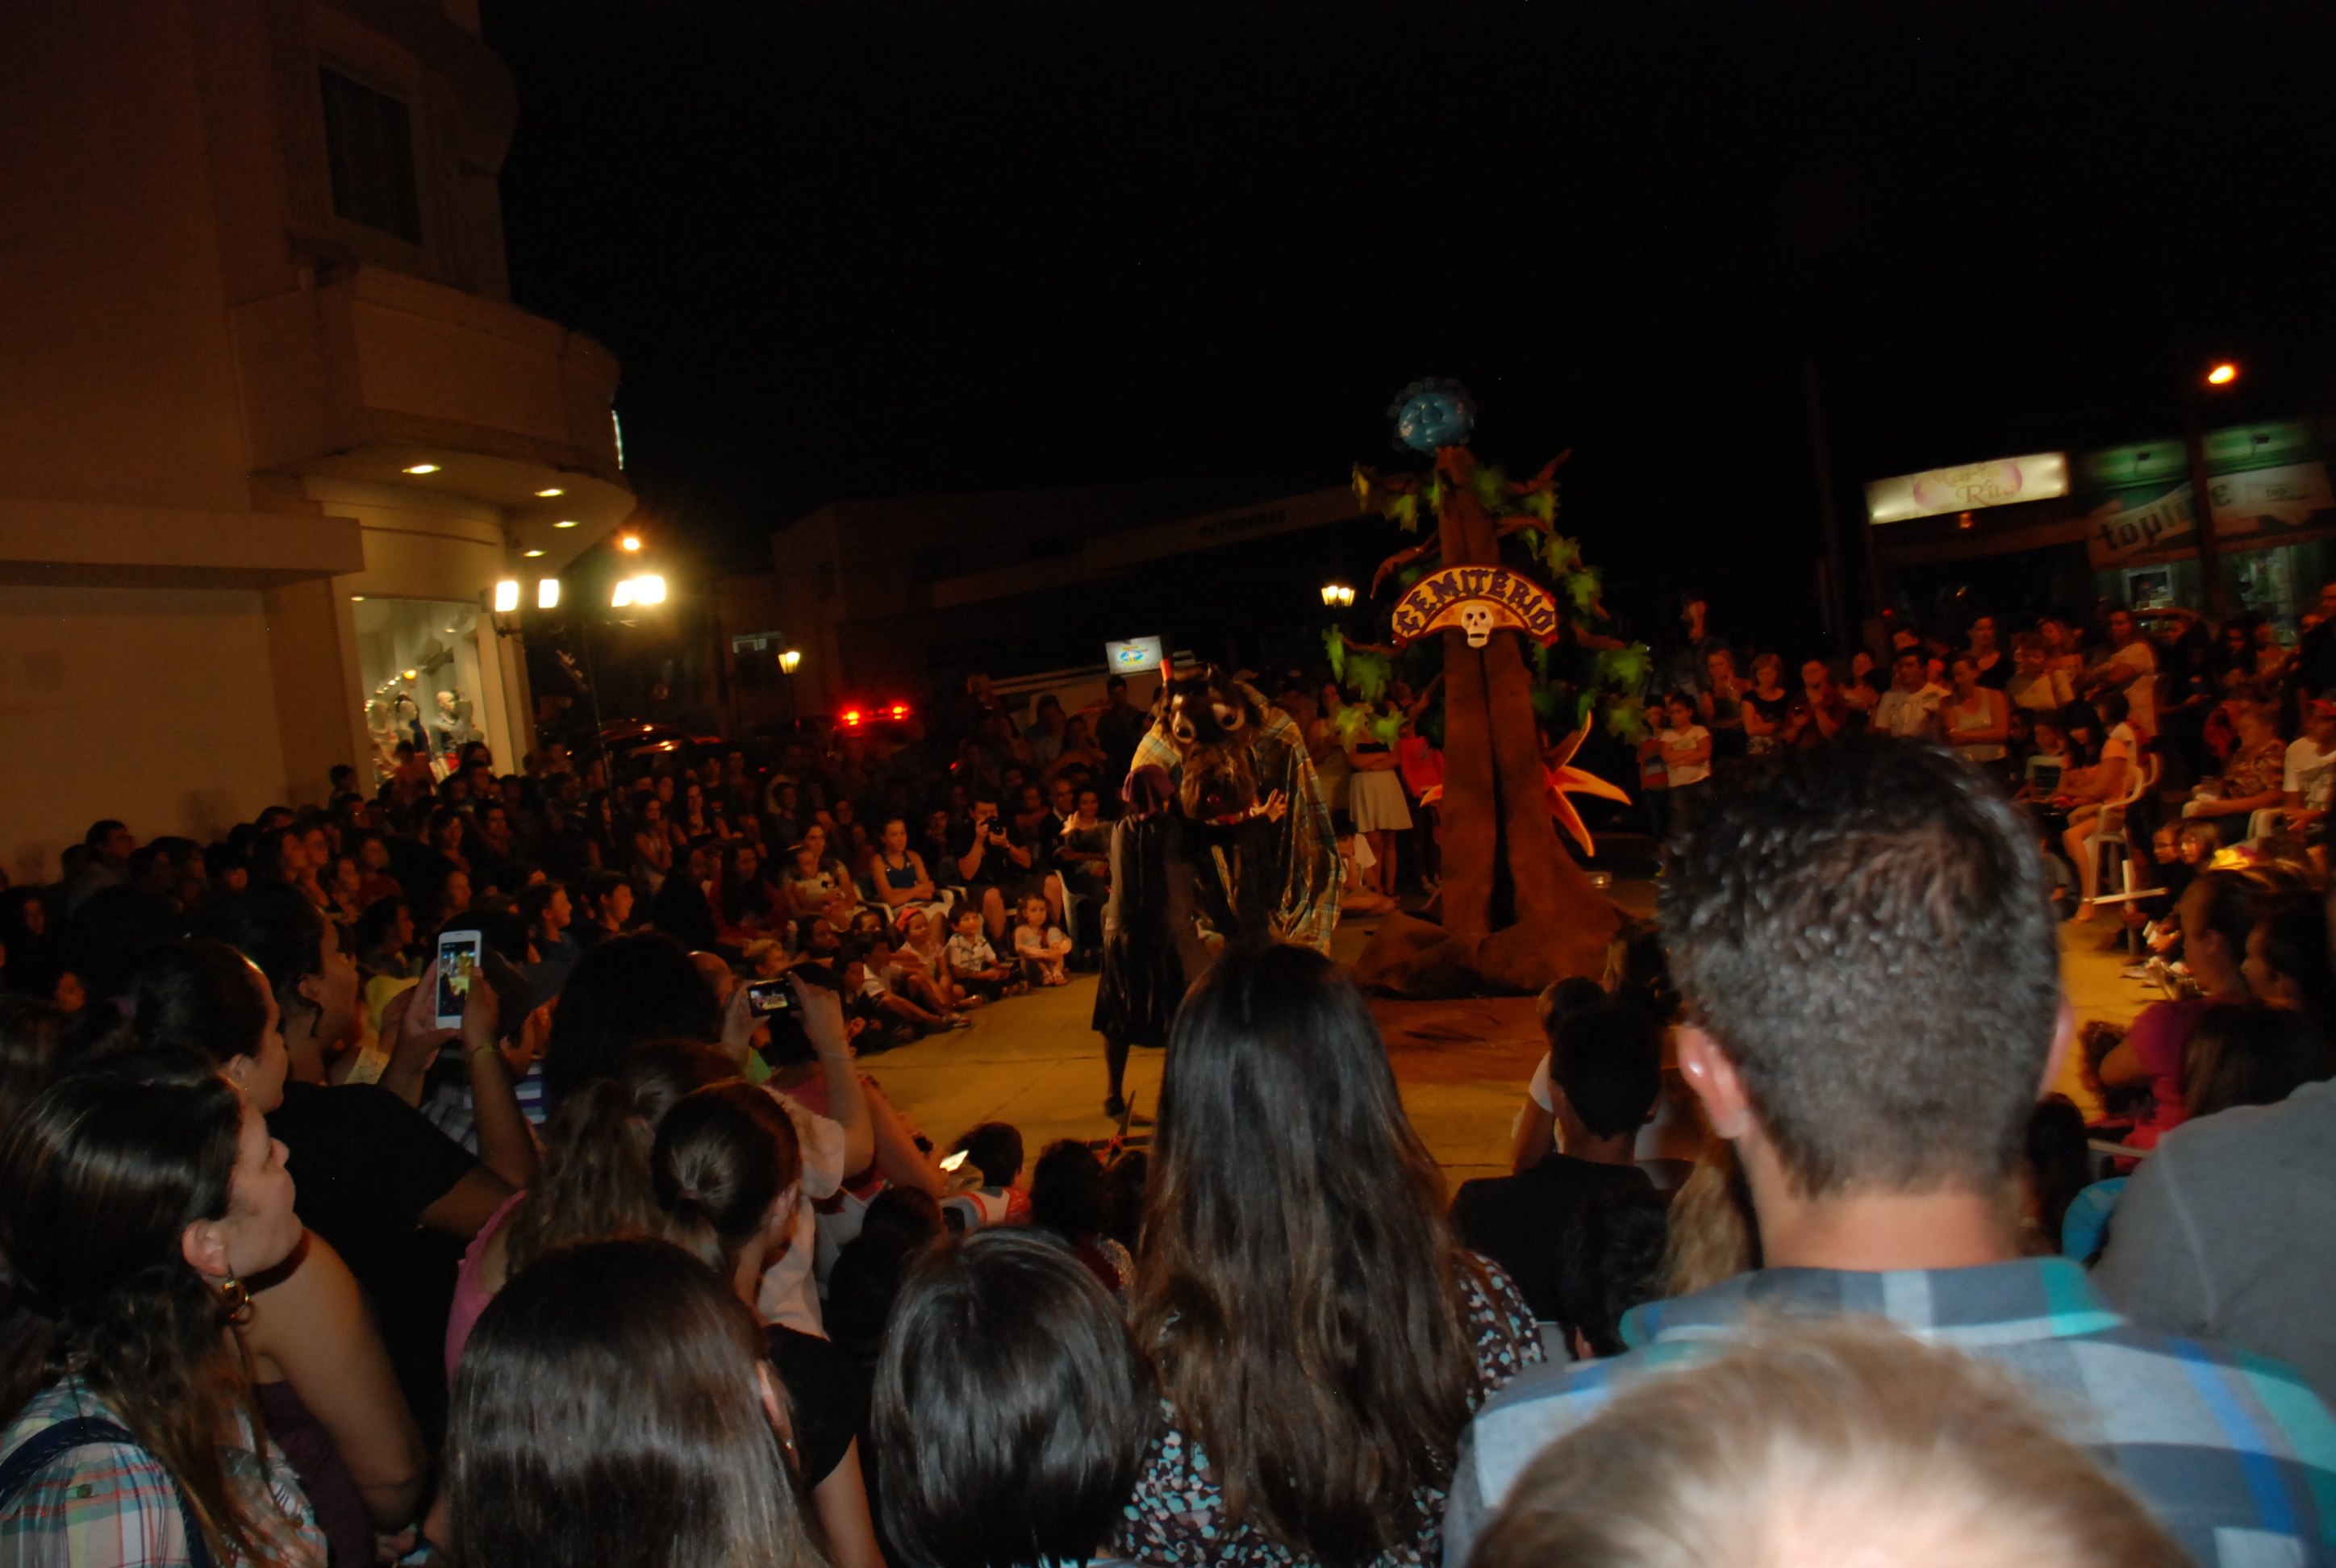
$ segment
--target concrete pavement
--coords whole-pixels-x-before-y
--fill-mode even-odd
[[[864,1067],[899,1107],[936,1143],[944,1144],[978,1122],[1000,1119],[1021,1129],[1029,1160],[1054,1139],[1108,1137],[1114,1125],[1103,1113],[1105,1076],[1100,1037],[1089,1027],[1096,979],[1076,975],[1071,984],[994,1004],[975,1013],[972,1028],[939,1035],[867,1059]],[[1453,1186],[1474,1176],[1507,1174],[1512,1125],[1527,1080],[1544,1047],[1529,997],[1432,1003],[1374,1002],[1407,1114]],[[2154,987],[2119,978],[2125,955],[2098,950],[2115,928],[2105,923],[2062,927],[2063,974],[2080,1024],[2098,1018],[2123,1024],[2161,993]],[[1156,1108],[1163,1052],[1134,1051],[1126,1076],[1129,1096],[1142,1113]],[[1333,953],[1350,961],[1376,922],[1342,923]],[[1626,908],[1651,910],[1653,883],[1632,878],[1613,890]],[[2057,1086],[2090,1114],[2098,1107],[2070,1068]]]

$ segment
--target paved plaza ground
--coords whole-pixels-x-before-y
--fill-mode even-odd
[[[1102,1109],[1105,1077],[1100,1039],[1089,1027],[1096,983],[1094,976],[1074,976],[1071,985],[1012,999],[976,1012],[972,1028],[937,1036],[868,1059],[866,1069],[914,1123],[939,1143],[981,1121],[1002,1120],[1021,1129],[1029,1155],[1059,1137],[1102,1138],[1114,1129]],[[1436,1002],[1374,1001],[1409,1115],[1450,1183],[1507,1172],[1511,1130],[1523,1088],[1544,1047],[1530,997]],[[2098,950],[2113,928],[2105,923],[2062,928],[2063,974],[2080,1023],[2097,1018],[2123,1023],[2160,992],[2118,976],[2126,957]],[[1611,847],[1601,839],[1601,851],[1622,873],[1611,891],[1626,909],[1651,911],[1656,884],[1643,874],[1647,861],[1635,843]],[[1140,1049],[1133,1054],[1126,1078],[1130,1098],[1147,1115],[1156,1106],[1162,1052]],[[1348,921],[1340,926],[1333,953],[1350,961],[1377,922]],[[2070,1074],[2059,1086],[2089,1111],[2095,1108]]]

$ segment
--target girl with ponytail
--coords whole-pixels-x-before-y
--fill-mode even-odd
[[[751,1307],[767,1266],[793,1234],[803,1158],[793,1121],[769,1093],[735,1078],[700,1089],[678,1101],[658,1124],[649,1160],[654,1193],[665,1222],[664,1236],[699,1257]],[[824,1339],[773,1322],[764,1327],[767,1351],[784,1390],[783,1437],[799,1480],[806,1489],[835,1568],[881,1568],[854,1434],[865,1424],[867,1394],[851,1359]]]

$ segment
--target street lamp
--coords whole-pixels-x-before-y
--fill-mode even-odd
[[[659,574],[644,574],[634,578],[620,580],[614,586],[611,600],[612,609],[660,604],[667,600],[667,580]]]
[[[2239,376],[2238,367],[2231,362],[2219,362],[2206,373],[2205,380],[2210,385],[2224,386],[2234,383]]]
[[[1324,584],[1320,590],[1323,604],[1327,607],[1351,607],[1355,599],[1355,591],[1351,586],[1336,582]]]
[[[783,673],[790,677],[795,674],[803,657],[800,650],[790,648],[781,652],[778,656],[778,664]]]
[[[620,536],[619,542],[622,549],[628,552],[638,552],[642,548],[642,541],[638,535],[630,533]]]

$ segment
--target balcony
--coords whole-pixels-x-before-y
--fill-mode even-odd
[[[615,356],[590,337],[512,307],[377,267],[361,265],[338,270],[312,286],[234,307],[231,317],[255,471],[422,486],[492,503],[505,510],[511,532],[529,544],[572,550],[628,515],[634,502],[619,469],[611,406],[620,368]],[[550,531],[562,519],[579,526],[556,535]]]

